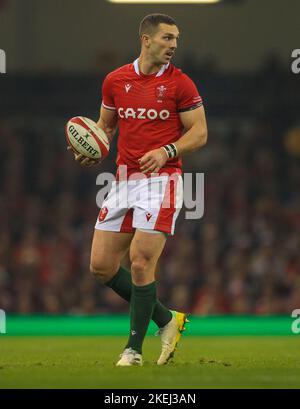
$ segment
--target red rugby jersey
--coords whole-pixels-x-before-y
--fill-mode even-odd
[[[202,100],[193,81],[179,69],[171,64],[164,65],[158,73],[145,75],[139,71],[138,60],[133,63],[125,65],[108,74],[103,82],[102,91],[102,105],[107,109],[116,110],[118,117],[119,132],[118,145],[117,165],[127,165],[129,174],[140,171],[138,161],[146,152],[176,141],[182,136],[183,128],[179,118],[179,113],[185,111],[194,109],[202,105]],[[169,167],[181,169],[182,164],[180,158],[175,158],[168,161],[161,171],[166,171]]]

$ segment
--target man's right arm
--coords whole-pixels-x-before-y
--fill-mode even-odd
[[[97,126],[103,130],[109,139],[110,143],[112,142],[113,137],[115,134],[117,126],[117,115],[116,110],[109,109],[105,108],[102,104],[100,111],[100,117],[97,123]]]

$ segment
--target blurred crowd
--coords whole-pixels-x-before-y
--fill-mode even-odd
[[[169,307],[189,311],[195,314],[274,314],[289,313],[300,306],[300,130],[289,123],[278,126],[278,118],[241,118],[237,120],[209,117],[209,143],[200,151],[189,156],[184,162],[185,172],[201,172],[205,174],[204,216],[199,220],[185,220],[185,208],[181,212],[174,237],[169,238],[157,269],[160,299]],[[111,290],[99,284],[89,273],[89,258],[94,224],[99,210],[96,205],[96,195],[99,189],[95,178],[101,171],[115,171],[114,159],[115,145],[111,155],[102,165],[87,169],[80,167],[66,149],[64,134],[64,118],[29,119],[0,119],[0,169],[1,173],[0,196],[0,308],[8,312],[25,314],[38,313],[58,314],[63,313],[93,314],[98,313],[128,312],[128,305]],[[122,262],[128,266],[128,258]]]

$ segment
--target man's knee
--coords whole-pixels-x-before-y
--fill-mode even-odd
[[[154,277],[154,272],[155,268],[152,264],[151,260],[143,257],[136,257],[132,259],[131,268],[132,278],[135,284],[138,285],[145,285],[153,281]]]
[[[104,284],[112,278],[116,273],[118,268],[114,265],[108,264],[95,263],[91,262],[90,267],[90,271],[92,275],[96,278],[103,284]]]

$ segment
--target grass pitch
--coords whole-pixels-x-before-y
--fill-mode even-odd
[[[300,388],[300,370],[299,337],[183,337],[173,363],[158,368],[155,363],[160,351],[160,340],[153,337],[147,337],[144,346],[144,367],[119,368],[114,365],[126,341],[126,337],[53,337],[24,337],[0,336],[0,388],[128,388],[133,389],[144,388],[148,389],[167,388],[175,389],[186,388]]]

